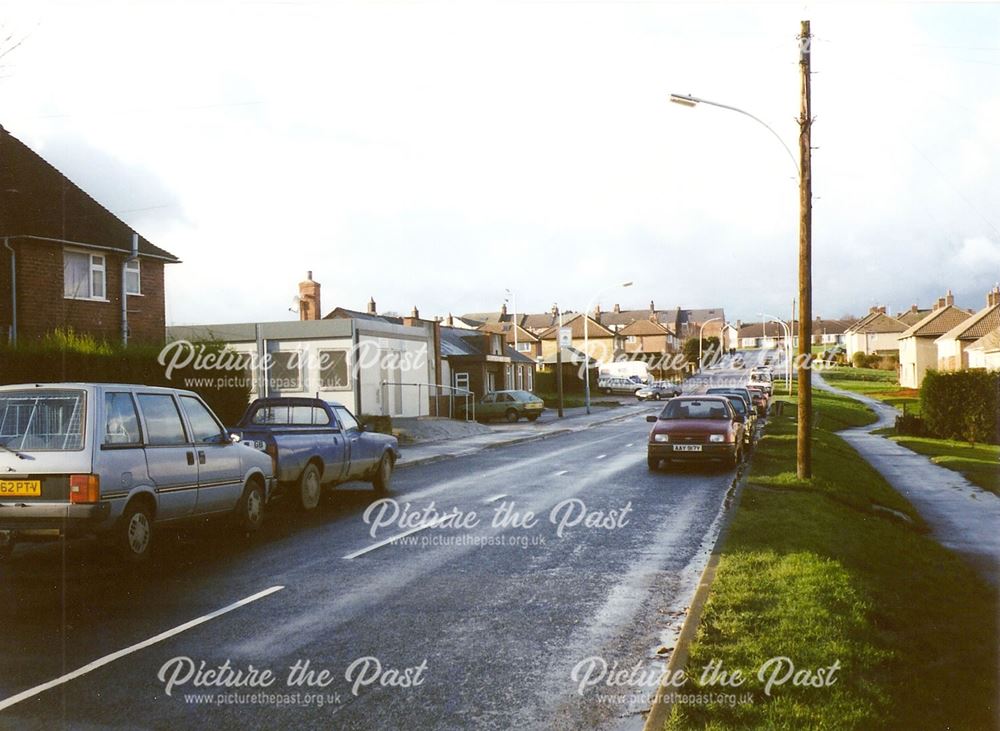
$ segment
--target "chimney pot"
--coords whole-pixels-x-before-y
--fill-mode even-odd
[[[373,297],[371,297],[368,304],[367,309],[367,313],[371,315],[377,315],[376,303]]]
[[[621,312],[620,307],[620,305],[616,303],[613,309],[615,313],[619,313]]]
[[[320,297],[321,291],[321,284],[312,280],[312,270],[307,273],[307,280],[299,283],[299,308],[300,320],[317,320],[321,318],[321,301]]]
[[[652,299],[649,304],[649,307],[650,311],[655,311],[655,307],[654,302]]]

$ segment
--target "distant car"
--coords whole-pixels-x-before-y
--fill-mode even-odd
[[[766,415],[769,401],[769,397],[766,391],[758,385],[749,385],[747,388],[750,393],[757,411],[758,415],[762,416]]]
[[[273,459],[278,486],[275,494],[291,495],[302,510],[310,511],[318,506],[324,490],[340,483],[358,480],[371,481],[376,492],[385,492],[389,489],[394,466],[400,455],[396,436],[368,431],[344,405],[315,398],[287,397],[273,397],[253,400],[232,432],[240,441],[265,453]]]
[[[753,396],[747,388],[743,387],[712,387],[706,390],[706,394],[715,395],[735,396],[739,398],[745,407],[745,411],[741,412],[746,420],[746,426],[748,430],[753,431],[755,427],[757,418],[757,411],[754,403]]]
[[[736,356],[732,361],[732,367],[737,369],[741,369],[745,368],[745,364],[744,360],[742,356]]]
[[[613,394],[611,393],[637,395],[638,391],[648,385],[641,382],[627,378],[612,377],[599,379],[598,388],[606,394]]]
[[[0,559],[9,556],[20,534],[40,536],[106,535],[126,562],[139,563],[149,558],[159,526],[169,522],[219,516],[232,519],[246,533],[259,529],[274,480],[270,456],[232,441],[226,429],[200,397],[191,391],[136,385],[71,383],[0,386]]]
[[[754,371],[750,373],[748,385],[757,386],[764,390],[769,397],[772,392],[773,384],[771,375],[769,372],[761,371]]]
[[[671,462],[690,461],[718,461],[729,467],[736,467],[742,460],[745,453],[745,421],[737,412],[729,399],[723,395],[707,395],[703,396],[683,396],[669,400],[658,416],[648,416],[647,421],[654,424],[649,435],[647,447],[647,462],[650,470],[657,470],[662,462],[668,466]]]
[[[669,399],[681,395],[682,391],[681,387],[677,384],[665,382],[655,382],[636,391],[635,396],[640,401]]]
[[[513,424],[523,417],[532,422],[536,421],[544,411],[545,405],[542,399],[527,391],[521,390],[503,390],[489,393],[480,401],[475,404],[475,416],[476,420],[504,419]]]

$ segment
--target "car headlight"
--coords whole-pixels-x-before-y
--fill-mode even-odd
[[[721,434],[711,434],[708,440],[712,443],[721,443],[725,441],[725,435]]]
[[[653,442],[665,443],[669,442],[669,435],[667,434],[658,433],[653,436]]]

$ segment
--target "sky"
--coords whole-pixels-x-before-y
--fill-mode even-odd
[[[797,291],[798,187],[794,162],[765,127],[730,110],[670,104],[670,92],[689,94],[742,109],[765,121],[797,156],[799,99],[798,40],[801,19],[812,21],[814,314],[829,318],[864,313],[873,305],[927,307],[951,288],[959,305],[979,309],[1000,269],[1000,5],[926,3],[506,2],[132,2],[0,0],[0,38],[12,36],[0,61],[0,123],[153,243],[184,260],[167,268],[167,325],[296,318],[293,298],[308,269],[322,285],[323,312],[338,306],[362,309],[373,296],[380,311],[437,315],[498,309],[510,289],[520,312],[593,307],[724,307],[730,320],[789,315]]]

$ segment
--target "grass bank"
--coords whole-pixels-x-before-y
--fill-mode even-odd
[[[795,477],[794,408],[771,420],[754,457],[749,480],[722,551],[720,565],[690,656],[685,694],[725,693],[727,697],[705,704],[674,705],[667,729],[821,728],[838,729],[993,728],[996,722],[997,676],[997,594],[961,560],[928,537],[914,508],[833,431],[847,426],[871,423],[874,415],[850,399],[816,391],[813,396],[817,415],[813,479],[802,482]],[[787,657],[798,671],[837,667],[826,687],[794,686],[791,679],[767,693],[757,673],[772,658]],[[721,662],[724,670],[740,670],[748,680],[736,690],[695,682],[709,662]],[[743,693],[752,693],[753,703],[729,702]]]
[[[984,444],[972,445],[966,442],[933,438],[901,436],[893,436],[893,440],[914,451],[927,456],[934,462],[942,466],[959,472],[971,482],[985,489],[1000,495],[1000,445]]]
[[[845,367],[836,367],[821,371],[823,378],[831,385],[878,399],[910,414],[920,415],[919,389],[900,388],[896,372],[876,369]]]

